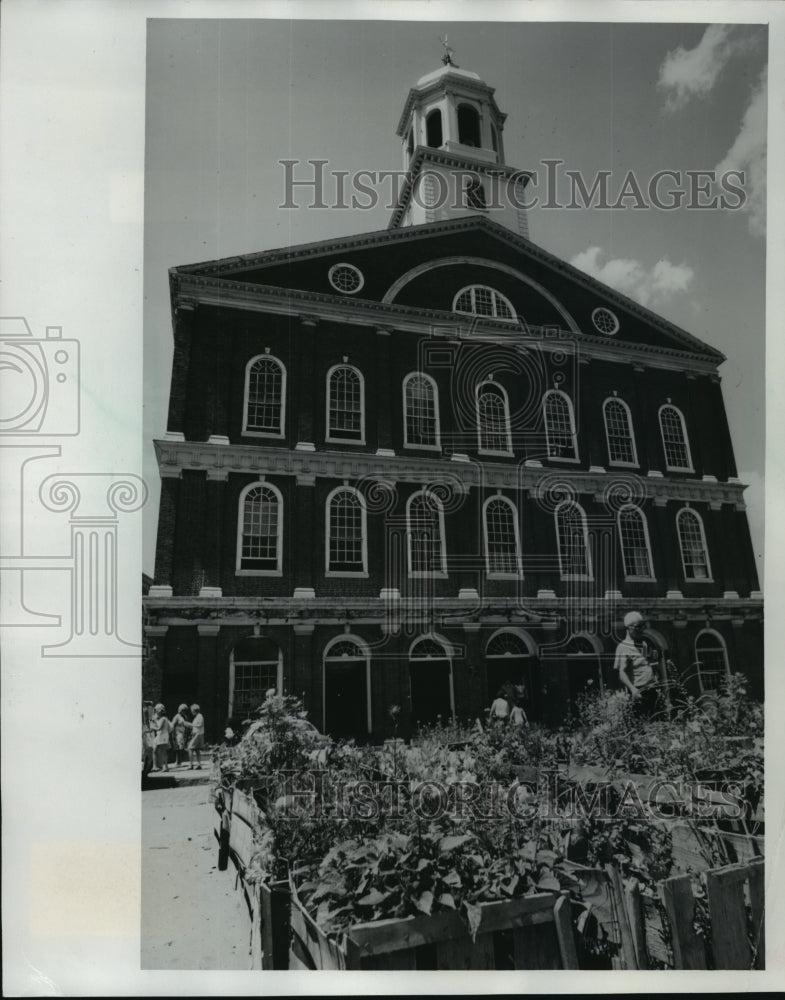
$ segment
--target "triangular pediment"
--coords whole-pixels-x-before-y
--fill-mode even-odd
[[[431,316],[454,316],[455,295],[468,285],[488,285],[503,295],[512,305],[519,320],[528,328],[557,327],[590,344],[626,345],[695,356],[715,365],[724,360],[722,353],[629,298],[594,279],[530,241],[479,215],[418,226],[380,231],[172,268],[171,273],[173,298],[180,284],[191,285],[194,278],[201,285],[287,290],[299,296],[311,296],[348,307],[383,304],[392,317],[397,309],[409,315],[419,310]],[[335,287],[336,268],[343,264],[360,273],[359,287],[345,292]]]

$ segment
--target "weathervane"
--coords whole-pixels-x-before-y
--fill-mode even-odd
[[[448,35],[445,34],[444,38],[440,40],[444,49],[444,53],[442,57],[442,61],[445,66],[450,65],[459,68],[452,58],[454,51],[448,44]]]

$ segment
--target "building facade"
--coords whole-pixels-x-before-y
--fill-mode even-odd
[[[524,684],[529,718],[557,722],[586,687],[614,685],[612,661],[624,614],[633,607],[645,614],[650,642],[673,661],[694,694],[712,690],[731,671],[747,674],[750,692],[763,696],[762,598],[720,385],[721,353],[531,243],[520,196],[526,179],[503,163],[503,116],[487,83],[448,63],[411,89],[398,129],[408,174],[388,230],[171,269],[174,354],[167,433],[156,442],[161,488],[155,580],[144,599],[146,635],[161,661],[161,697],[167,704],[198,699],[212,735],[256,706],[270,687],[302,697],[312,722],[335,735],[380,741],[395,731],[389,708],[400,705],[399,731],[407,735],[421,722],[480,716],[504,681]]]

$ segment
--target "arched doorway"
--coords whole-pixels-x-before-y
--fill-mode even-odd
[[[365,739],[370,734],[372,726],[371,701],[370,653],[365,643],[355,636],[343,635],[330,641],[324,651],[323,676],[323,730],[334,737],[348,739]]]
[[[440,720],[447,724],[454,716],[454,699],[451,648],[446,642],[434,636],[424,636],[414,642],[409,653],[409,670],[411,709],[411,715],[414,726],[435,724]]]
[[[276,642],[268,637],[258,636],[251,636],[239,641],[233,648],[230,654],[229,679],[228,714],[230,719],[242,720],[249,717],[264,700],[267,690],[274,689],[278,694],[282,693],[283,679],[283,659],[281,651]]]
[[[572,637],[566,648],[566,653],[568,672],[569,698],[571,706],[574,707],[577,699],[582,694],[604,692],[604,681],[600,664],[599,652],[594,643],[588,636],[577,635]]]
[[[540,719],[540,711],[538,691],[538,662],[534,652],[534,644],[528,637],[516,630],[507,629],[498,631],[489,638],[485,654],[487,704],[490,705],[500,688],[507,684],[512,684],[523,697],[522,706],[530,722]]]
[[[723,637],[713,629],[704,629],[697,636],[695,640],[695,662],[698,686],[700,694],[718,690],[729,677],[730,673],[726,646]]]

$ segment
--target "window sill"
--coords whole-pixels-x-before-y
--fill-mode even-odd
[[[685,577],[683,581],[687,584],[712,584],[715,582],[713,578],[709,577],[703,578],[695,578]]]
[[[326,436],[325,438],[325,442],[331,444],[365,446],[366,444],[365,439],[351,439],[337,438]]]
[[[448,579],[448,574],[444,571],[436,571],[434,572],[408,572],[408,579]]]
[[[691,467],[673,467],[666,465],[666,472],[672,472],[688,474],[694,474],[695,470]]]
[[[561,574],[560,577],[561,581],[568,582],[593,582],[594,580],[593,576],[589,575],[566,574],[568,575]]]
[[[485,577],[489,580],[523,581],[524,575],[522,571],[515,573],[487,572]]]
[[[511,450],[494,450],[478,448],[478,455],[501,457],[506,457],[513,458],[515,453]]]
[[[236,568],[235,573],[236,576],[253,576],[280,577],[283,575],[281,569],[273,570],[262,570],[250,569]]]
[[[556,456],[552,456],[547,456],[547,460],[551,462],[564,462],[572,464],[580,464],[580,458],[576,457]]]
[[[403,447],[406,449],[417,450],[425,450],[435,452],[441,452],[442,448],[440,444],[436,445],[414,444],[404,443]]]
[[[640,582],[643,583],[656,583],[657,581],[655,576],[625,576],[624,578],[625,582],[629,582],[636,583]]]
[[[366,571],[340,571],[326,570],[324,574],[326,578],[346,578],[365,579],[369,578],[369,573]]]
[[[241,436],[266,438],[268,439],[283,440],[285,436],[284,433],[260,431],[243,428]]]
[[[631,469],[634,468],[636,469],[640,467],[639,462],[613,461],[609,460],[609,466],[616,468],[627,468]]]

